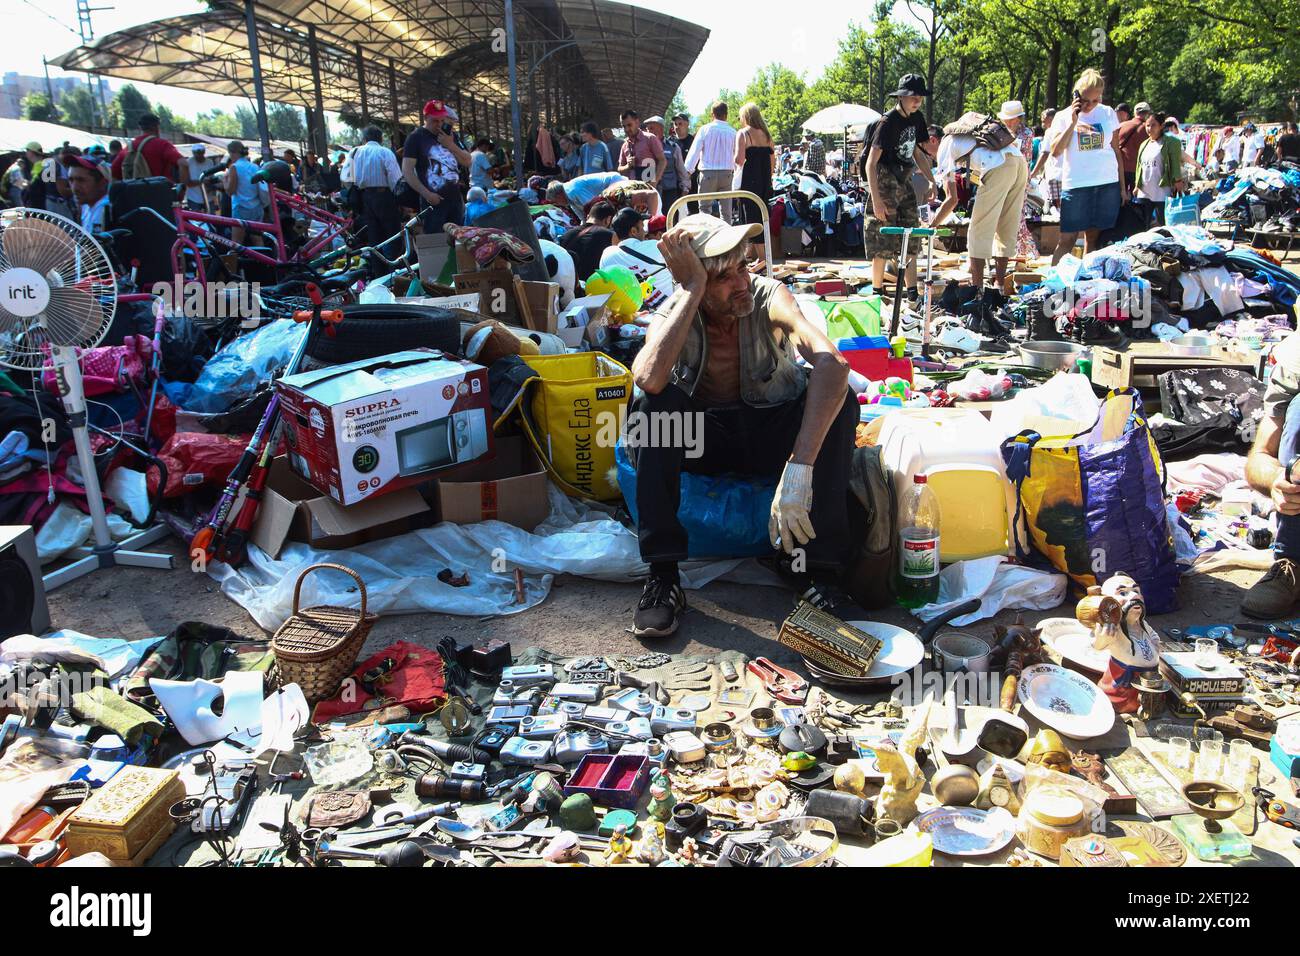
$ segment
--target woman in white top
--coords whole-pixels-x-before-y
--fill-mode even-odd
[[[1114,110],[1103,104],[1104,81],[1098,70],[1086,69],[1075,83],[1071,107],[1058,112],[1047,135],[1050,153],[1060,161],[1062,185],[1060,235],[1052,260],[1054,265],[1073,248],[1079,234],[1083,232],[1085,254],[1098,248],[1099,233],[1114,226],[1121,206],[1129,198],[1121,175],[1122,157],[1116,138],[1119,120]]]
[[[1165,114],[1153,113],[1147,116],[1145,127],[1148,137],[1139,145],[1133,201],[1135,206],[1144,213],[1144,227],[1165,224],[1164,212],[1166,199],[1183,192],[1187,184],[1183,176],[1183,146],[1181,140],[1167,130]]]

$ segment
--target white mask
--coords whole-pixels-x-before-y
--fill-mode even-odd
[[[263,675],[260,671],[230,671],[218,682],[201,679],[192,681],[149,680],[151,689],[185,741],[193,747],[225,738],[240,731],[255,730],[262,725]],[[221,714],[214,712],[214,704],[218,704]]]

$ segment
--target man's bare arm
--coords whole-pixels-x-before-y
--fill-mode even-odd
[[[825,335],[805,319],[798,304],[788,289],[783,288],[775,292],[769,305],[769,314],[774,324],[786,334],[811,368],[802,424],[794,444],[790,460],[800,464],[814,465],[828,431],[844,404],[849,376],[849,364]]]
[[[668,385],[704,296],[707,274],[702,263],[691,249],[686,234],[677,227],[667,233],[659,244],[659,249],[679,289],[669,300],[666,313],[652,321],[647,331],[645,344],[635,358],[632,369],[635,384],[648,394],[658,394]]]
[[[1256,491],[1271,498],[1274,505],[1281,514],[1288,515],[1300,514],[1300,485],[1285,479],[1285,464],[1278,458],[1283,422],[1266,414],[1260,421],[1255,441],[1247,458],[1245,471],[1248,484]]]

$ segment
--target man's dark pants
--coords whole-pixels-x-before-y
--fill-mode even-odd
[[[436,205],[431,205],[421,197],[421,220],[424,234],[435,234],[443,232],[443,226],[449,223],[463,226],[464,218],[464,203],[458,185],[452,184],[437,191],[442,201]]]
[[[1278,458],[1284,467],[1300,454],[1300,396],[1296,396],[1288,405],[1279,444]],[[1274,548],[1276,556],[1300,561],[1300,515],[1286,515],[1278,514],[1278,531]],[[1291,481],[1300,481],[1300,466],[1296,466],[1291,477]]]
[[[645,394],[634,402],[628,424],[632,430],[637,413],[702,413],[703,428],[693,433],[701,456],[689,458],[683,442],[674,447],[643,447],[632,449],[637,475],[638,536],[642,560],[648,563],[685,561],[688,556],[688,535],[678,519],[681,472],[712,475],[727,473],[778,478],[787,463],[803,421],[806,393],[789,402],[763,409],[744,405],[721,408],[707,408],[673,384],[655,395]],[[814,464],[811,521],[816,537],[804,546],[807,570],[841,571],[850,557],[847,505],[849,474],[859,407],[855,396],[847,391],[842,407],[830,427]],[[667,431],[648,419],[642,434],[662,434]]]
[[[395,195],[392,190],[386,187],[372,187],[359,190],[360,206],[358,213],[359,225],[364,227],[364,242],[369,245],[380,245],[395,235],[400,227],[399,214]]]

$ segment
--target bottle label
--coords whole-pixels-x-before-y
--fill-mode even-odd
[[[925,579],[938,575],[940,570],[939,553],[939,537],[935,536],[926,538],[902,540],[900,552],[900,573],[904,579]]]

